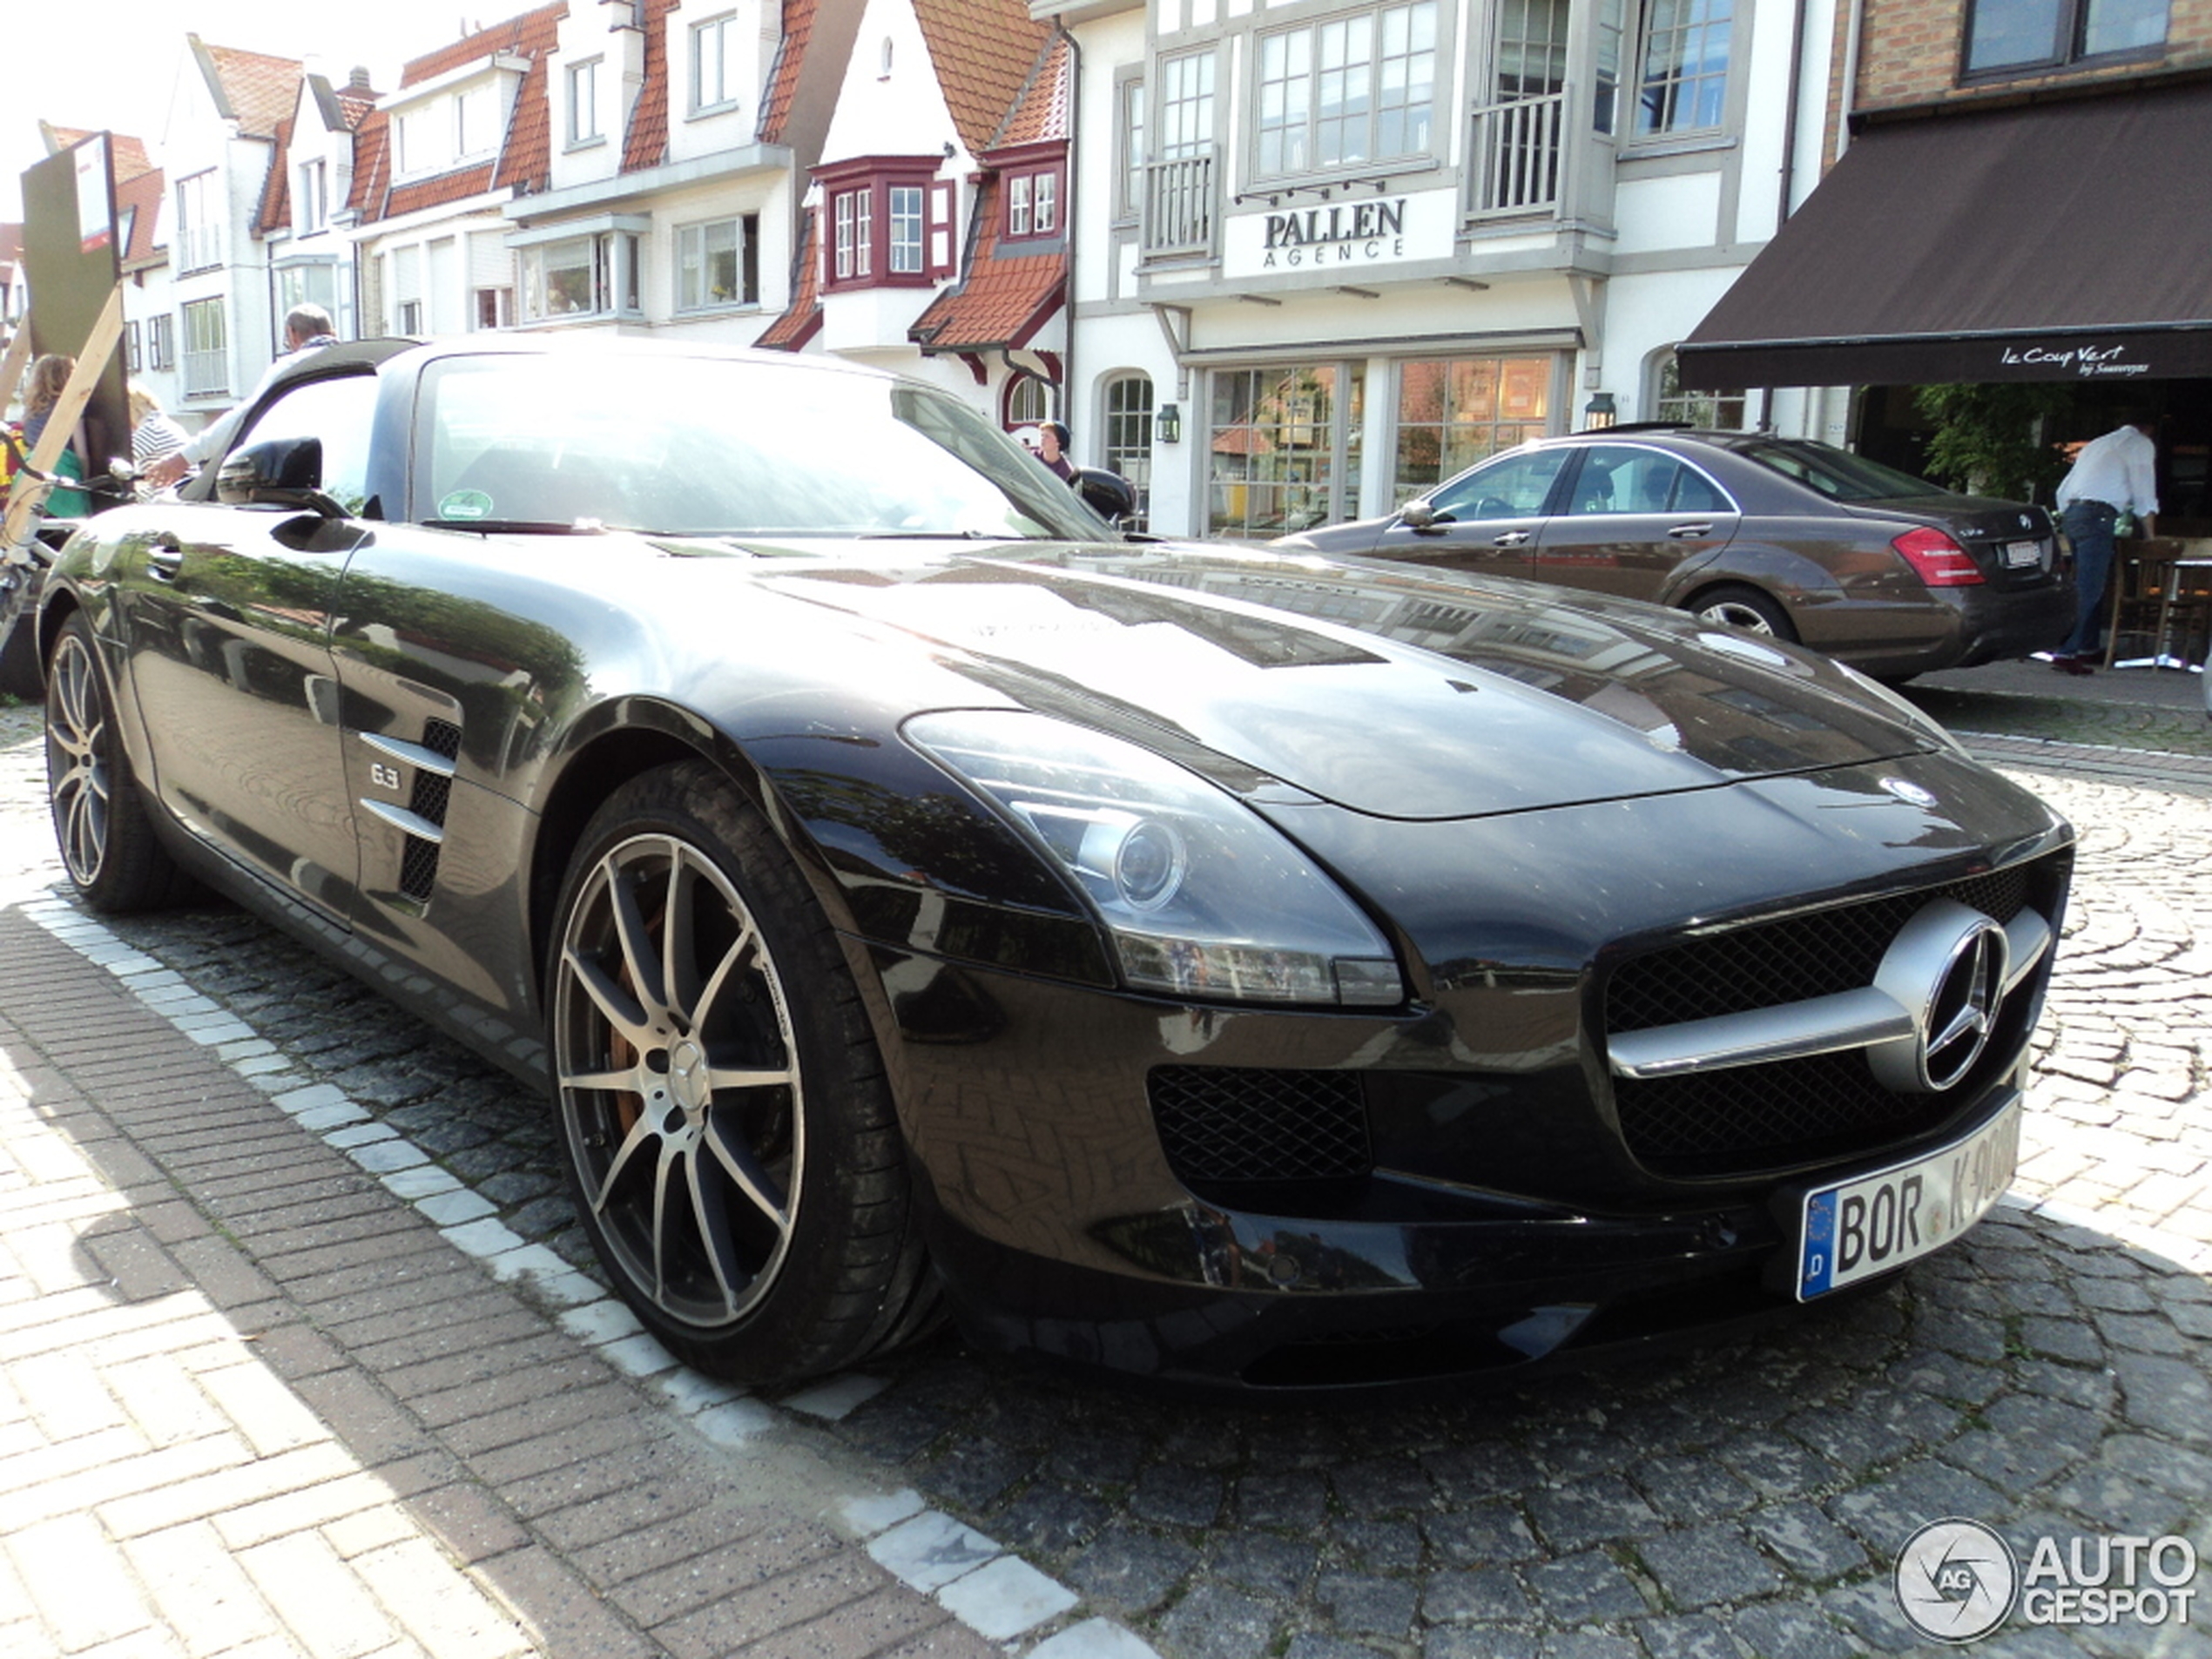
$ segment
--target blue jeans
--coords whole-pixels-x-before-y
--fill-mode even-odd
[[[2066,507],[2060,523],[2073,548],[2074,580],[2077,590],[2077,617],[2074,629],[2056,654],[2063,656],[2094,655],[2115,550],[2114,529],[2118,510],[2106,502],[2082,500]]]

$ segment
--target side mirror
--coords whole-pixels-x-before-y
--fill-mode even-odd
[[[1417,499],[1406,503],[1399,512],[1399,521],[1401,525],[1417,532],[1425,532],[1433,529],[1439,523],[1439,516],[1432,504],[1425,500]]]
[[[251,444],[229,455],[221,463],[216,483],[216,499],[226,504],[306,509],[329,519],[347,516],[342,507],[321,491],[322,446],[319,437],[304,436]]]
[[[1121,475],[1102,469],[1079,468],[1071,483],[1081,499],[1109,523],[1116,523],[1136,512],[1136,494],[1130,482]]]

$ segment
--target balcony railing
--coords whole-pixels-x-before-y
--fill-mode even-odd
[[[1141,251],[1148,258],[1211,252],[1214,211],[1213,156],[1205,154],[1146,164]]]
[[[1549,215],[1559,209],[1561,196],[1562,138],[1567,94],[1563,92],[1480,107],[1472,111],[1467,169],[1469,215],[1480,218]]]

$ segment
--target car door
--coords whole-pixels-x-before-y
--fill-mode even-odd
[[[1377,556],[1426,563],[1480,574],[1525,577],[1529,576],[1536,541],[1572,450],[1561,447],[1521,451],[1503,455],[1463,473],[1423,498],[1427,513],[1403,513],[1387,527],[1373,551]]]
[[[1741,519],[1734,503],[1711,478],[1680,456],[1650,445],[1597,442],[1582,448],[1575,472],[1566,481],[1557,512],[1546,522],[1534,553],[1532,574],[1540,581],[1622,597],[1665,601],[1677,593],[1682,577],[1728,545]]]
[[[177,502],[145,509],[158,523],[121,547],[123,607],[132,685],[154,759],[154,785],[166,808],[195,833],[335,921],[348,914],[358,865],[340,745],[338,695],[327,641],[336,588],[349,556],[369,532],[364,521],[298,508]],[[361,366],[341,374],[300,382],[261,411],[236,448],[286,437],[318,436],[323,444],[325,490],[359,508],[378,381]]]

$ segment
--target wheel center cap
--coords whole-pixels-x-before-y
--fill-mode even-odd
[[[673,1046],[669,1053],[671,1090],[679,1106],[688,1113],[696,1112],[704,1107],[710,1094],[708,1062],[703,1049],[695,1041],[685,1040]]]

